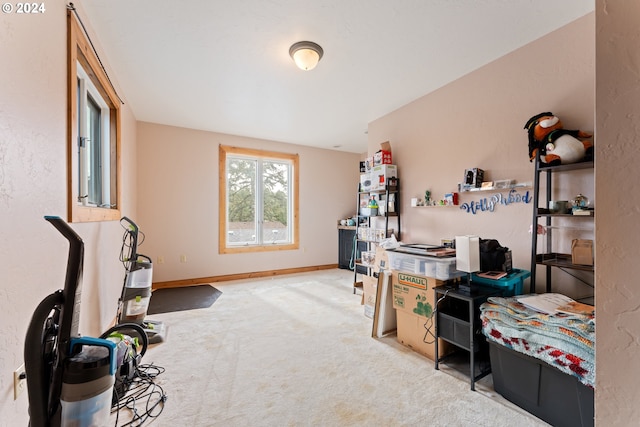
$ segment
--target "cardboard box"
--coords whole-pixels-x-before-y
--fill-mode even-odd
[[[363,294],[362,303],[364,306],[364,312],[365,316],[373,319],[375,313],[377,289],[378,279],[372,276],[364,275],[363,278]],[[382,269],[387,269],[388,262],[388,258],[386,250],[378,245],[375,249],[375,259],[372,267],[375,272],[378,272]]]
[[[411,314],[421,316],[426,318],[430,317],[433,311],[434,297],[433,288],[445,283],[436,279],[392,270],[393,304],[394,308],[406,311]]]
[[[572,264],[589,265],[593,265],[593,240],[581,239],[573,239],[572,242]]]
[[[392,164],[392,159],[390,143],[388,141],[381,144],[381,149],[374,154],[374,159],[373,164],[374,166],[386,164]]]
[[[364,315],[369,318],[373,319],[374,314],[375,310],[376,295],[377,289],[377,278],[372,276],[364,275],[363,278],[363,295]]]
[[[367,172],[360,175],[360,191],[364,192],[366,191],[370,191],[372,188],[372,183],[371,176],[370,172]]]
[[[389,261],[388,252],[383,248],[379,245],[377,245],[375,251],[375,261],[378,272],[380,269],[384,269],[388,270],[390,269],[389,265]]]
[[[435,361],[435,316],[433,316],[434,302],[434,287],[442,285],[442,281],[432,278],[395,271],[392,271],[393,306],[396,310],[397,332],[397,340],[404,345]],[[450,346],[444,340],[439,340],[439,357],[449,353]]]
[[[378,165],[373,167],[370,172],[371,176],[370,178],[372,185],[371,190],[385,190],[387,178],[398,178],[397,169],[397,165],[392,165],[387,164],[385,165]]]
[[[471,168],[466,170],[463,179],[462,185],[466,188],[480,188],[484,179],[484,170],[479,168]]]
[[[367,156],[365,160],[365,169],[366,171],[370,171],[373,168],[374,164],[374,156]]]

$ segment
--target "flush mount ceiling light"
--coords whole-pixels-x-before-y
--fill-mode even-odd
[[[289,54],[300,69],[307,71],[313,69],[317,64],[323,55],[323,49],[316,43],[308,41],[302,41],[294,44],[290,47]]]

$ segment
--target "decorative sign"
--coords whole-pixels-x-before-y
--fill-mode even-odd
[[[507,206],[514,203],[523,203],[527,204],[532,201],[532,197],[529,191],[527,191],[523,194],[518,193],[517,189],[511,189],[508,194],[497,193],[488,198],[484,198],[479,200],[461,204],[460,208],[468,213],[476,214],[478,212],[494,212],[495,207],[499,204]]]

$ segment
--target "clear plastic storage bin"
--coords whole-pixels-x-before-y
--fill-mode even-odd
[[[441,280],[447,280],[463,276],[465,273],[456,270],[456,262],[455,258],[438,258],[418,255],[408,254],[392,251],[387,251],[389,259],[389,264],[391,269],[407,273],[420,275],[435,278]]]

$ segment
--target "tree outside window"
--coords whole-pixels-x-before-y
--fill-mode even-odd
[[[220,146],[221,181],[220,186],[220,252],[225,253],[291,249],[298,249],[297,224],[297,196],[298,156],[278,153],[224,146]]]

